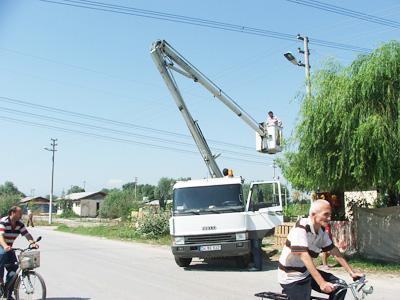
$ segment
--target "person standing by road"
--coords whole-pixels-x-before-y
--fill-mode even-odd
[[[27,227],[31,226],[34,227],[33,218],[33,213],[31,209],[29,208],[28,207],[27,214],[28,216]]]

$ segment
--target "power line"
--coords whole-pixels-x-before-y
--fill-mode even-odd
[[[0,96],[0,101],[14,104],[22,106],[29,107],[46,111],[54,112],[65,115],[69,115],[80,118],[89,120],[93,120],[99,122],[112,124],[118,126],[131,128],[154,133],[158,134],[165,135],[173,136],[186,139],[191,138],[191,136],[179,133],[148,127],[126,122],[119,121],[101,117],[66,110],[48,106],[38,104],[13,98]],[[217,144],[233,147],[241,148],[245,150],[254,150],[253,148],[241,145],[223,142],[218,141],[214,140],[208,140],[211,142]]]
[[[66,124],[71,124],[75,126],[84,127],[94,130],[107,131],[116,134],[126,136],[131,136],[143,139],[170,144],[174,144],[184,146],[194,147],[193,143],[188,143],[176,141],[168,139],[153,137],[146,135],[138,134],[126,131],[117,130],[105,127],[73,121],[64,119],[47,116],[8,108],[0,107],[0,111],[8,112],[9,113],[22,115],[34,117],[39,119],[43,119]],[[221,151],[232,154],[244,156],[255,159],[259,159],[261,158],[255,155],[225,149],[212,147],[213,151]]]
[[[76,134],[93,137],[109,141],[131,144],[148,147],[161,150],[169,150],[186,154],[193,154],[198,155],[199,152],[182,149],[171,147],[152,144],[128,139],[118,138],[100,134],[87,132],[78,130],[65,128],[46,124],[33,122],[9,117],[0,115],[0,119],[15,123],[27,125],[41,128],[45,128],[63,132]],[[266,162],[263,162],[234,157],[224,156],[224,159],[243,162],[260,165],[260,164],[268,166]]]
[[[286,0],[286,1],[308,7],[310,7],[329,12],[365,21],[381,25],[395,28],[400,29],[400,22],[395,21],[360,12],[342,7],[325,3],[320,1],[312,0]]]
[[[56,1],[48,0],[41,0],[39,1],[50,3],[88,9],[98,11],[102,11],[127,15],[173,22],[210,28],[222,30],[242,33],[273,38],[283,40],[295,41],[296,35],[267,30],[258,28],[216,21],[207,19],[195,18],[187,16],[172,14],[156,11],[140,9],[139,8],[110,4],[101,2],[82,0],[60,0]],[[371,49],[350,45],[314,39],[310,39],[310,43],[319,46],[351,51],[365,53],[371,52]]]

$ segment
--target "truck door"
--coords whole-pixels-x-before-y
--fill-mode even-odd
[[[276,181],[264,181],[262,182],[255,182],[251,184],[246,206],[247,220],[247,227],[251,238],[257,237],[258,238],[262,238],[283,222],[282,205],[282,195],[280,182]]]

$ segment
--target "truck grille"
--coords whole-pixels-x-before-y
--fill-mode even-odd
[[[186,236],[185,239],[185,244],[200,244],[209,243],[228,242],[232,242],[236,241],[236,234],[234,233],[227,233],[222,234],[210,234],[204,235],[190,236]]]

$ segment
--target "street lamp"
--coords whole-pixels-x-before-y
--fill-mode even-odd
[[[301,48],[298,48],[298,52],[302,54],[304,54],[304,63],[300,62],[302,61],[297,61],[293,54],[289,52],[284,53],[284,57],[290,62],[295,65],[306,68],[305,69],[306,81],[306,90],[307,96],[311,96],[311,90],[310,71],[309,56],[310,54],[308,46],[309,40],[307,36],[301,37],[303,36],[298,35],[296,39],[303,41],[304,45],[304,50],[301,50]]]
[[[284,52],[284,57],[290,62],[295,65],[299,65],[298,61],[297,60],[291,52],[286,52],[285,54]]]

